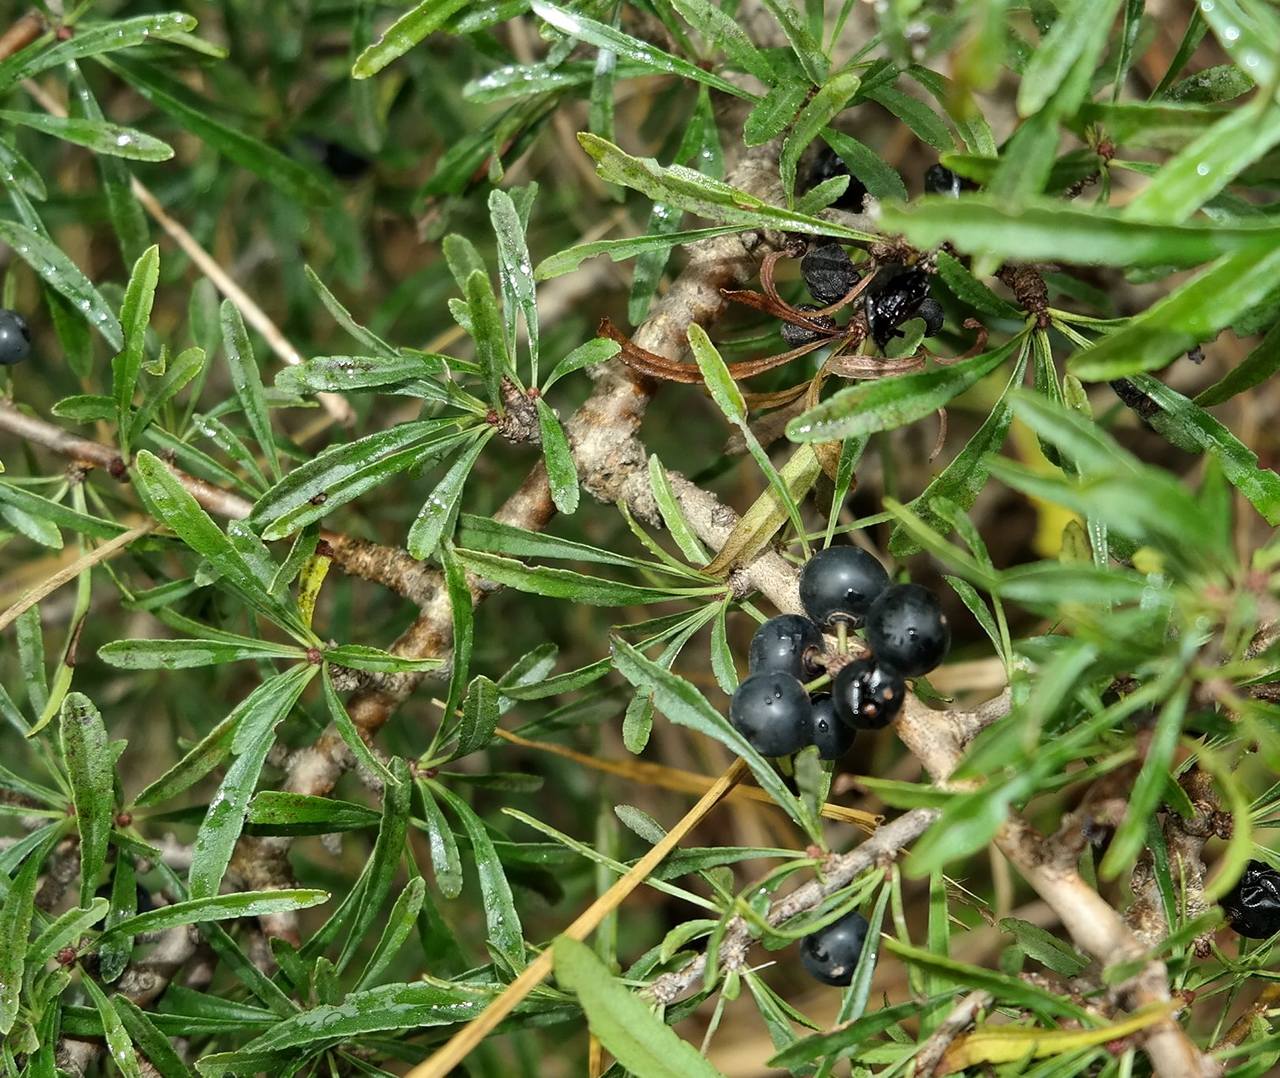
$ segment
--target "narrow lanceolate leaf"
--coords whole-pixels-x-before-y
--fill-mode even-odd
[[[1073,65],[1089,47],[1090,41],[1098,35],[1100,24],[1104,34],[1112,21],[1120,0],[1073,0],[1064,5],[1052,27],[1045,36],[1025,69],[1017,94],[1017,107],[1020,115],[1027,117],[1039,112],[1060,88]]]
[[[622,262],[650,251],[667,249],[729,234],[740,231],[739,226],[729,225],[672,232],[662,234],[593,241],[575,245],[548,257],[539,263],[534,272],[535,280],[547,280],[575,270],[584,260],[606,253],[614,262]]]
[[[494,428],[486,427],[467,449],[462,452],[428,498],[411,525],[407,539],[407,547],[412,556],[421,560],[433,555],[442,540],[451,535],[457,519],[466,482],[477,459],[494,432]]]
[[[780,135],[792,122],[808,97],[809,87],[799,82],[786,81],[774,86],[762,100],[756,105],[748,116],[743,129],[744,142],[749,146],[760,145]]]
[[[510,302],[511,309],[506,311],[510,339],[514,348],[516,313],[522,315],[526,329],[532,374],[531,384],[538,384],[539,333],[532,264],[520,215],[510,195],[501,189],[495,189],[490,193],[489,204],[491,219],[497,240],[500,272],[505,302]]]
[[[36,886],[44,857],[31,854],[9,888],[7,896],[0,908],[0,1035],[7,1035],[12,1030],[17,1018],[32,919]]]
[[[576,995],[586,1015],[589,1028],[607,1050],[630,1072],[650,1078],[715,1078],[721,1074],[688,1042],[681,1038],[657,1016],[643,1000],[613,976],[589,946],[562,935],[554,943],[554,965],[557,982]]]
[[[654,72],[676,75],[736,97],[750,98],[754,96],[744,89],[715,74],[601,22],[542,0],[532,0],[531,7],[534,13],[561,32],[568,36],[603,49],[608,49],[646,66]]]
[[[123,669],[182,669],[220,664],[251,659],[263,660],[272,658],[303,659],[306,655],[301,649],[245,638],[239,641],[185,639],[175,640],[159,640],[141,639],[116,641],[99,648],[98,657],[112,666]]]
[[[784,142],[780,158],[780,173],[785,193],[789,201],[793,197],[798,160],[806,149],[826,126],[845,106],[859,87],[861,80],[856,73],[846,71],[832,76],[804,106]]]
[[[81,882],[80,905],[87,907],[93,899],[98,877],[104,867],[114,811],[113,756],[108,747],[107,732],[100,713],[90,700],[81,693],[72,692],[63,701],[60,719],[60,734],[63,754],[71,784],[77,827],[80,836]]]
[[[1280,322],[1276,322],[1256,347],[1235,367],[1216,383],[1196,396],[1195,403],[1204,407],[1208,407],[1223,403],[1235,396],[1264,382],[1280,369]],[[4,489],[0,488],[0,498]]]
[[[858,241],[874,241],[872,234],[770,204],[755,196],[685,166],[662,167],[654,159],[633,157],[606,140],[587,133],[579,133],[579,142],[597,164],[597,171],[603,180],[639,191],[653,200],[675,208],[689,211],[711,220],[748,227],[767,227]]]
[[[247,819],[257,833],[296,835],[327,834],[376,827],[381,815],[366,806],[329,797],[323,797],[271,790],[264,790],[256,794],[249,808]]]
[[[463,887],[463,878],[460,854],[455,836],[428,782],[420,778],[416,783],[422,805],[424,822],[421,826],[426,833],[435,883],[441,895],[447,899],[457,898]]]
[[[351,72],[353,79],[367,79],[407,52],[442,25],[447,19],[466,5],[467,0],[422,0],[403,14],[386,30],[378,40],[367,47],[356,59]]]
[[[132,1042],[114,1006],[90,976],[85,976],[81,983],[95,1004],[102,1023],[105,1040],[112,1060],[126,1078],[142,1078],[142,1071]]]
[[[579,500],[579,489],[577,471],[568,439],[555,413],[540,395],[536,400],[544,461],[553,501],[559,511],[570,515],[576,510]]]
[[[386,921],[383,932],[355,986],[356,991],[363,989],[378,978],[395,956],[410,934],[420,911],[426,899],[425,882],[421,876],[415,876],[408,883],[397,899]]]
[[[256,917],[308,908],[328,901],[329,893],[314,889],[278,889],[209,896],[182,901],[140,913],[111,927],[99,939],[163,931],[177,926],[244,917]]]
[[[480,676],[472,681],[464,698],[455,756],[463,756],[486,746],[492,738],[500,715],[499,706],[499,693],[496,685],[488,677]]]
[[[102,296],[75,264],[52,242],[31,229],[12,221],[0,220],[0,240],[9,245],[18,256],[29,264],[54,291],[64,296],[82,317],[115,349],[122,349],[124,339],[120,324]]]
[[[0,110],[0,122],[28,127],[67,142],[86,147],[95,153],[144,161],[164,161],[173,157],[174,151],[168,144],[139,130],[103,121],[60,117],[46,114],[8,110]]]
[[[434,657],[418,659],[398,655],[373,646],[348,644],[331,647],[324,650],[323,655],[325,660],[339,666],[345,666],[354,669],[378,673],[420,672],[433,669],[441,664],[442,660]]]
[[[656,707],[671,721],[698,731],[719,741],[746,761],[760,786],[803,828],[815,836],[817,826],[803,809],[798,799],[790,792],[777,772],[705,698],[691,683],[647,658],[637,649],[615,636],[612,646],[615,667],[635,687],[652,691]]]
[[[1070,372],[1085,381],[1110,380],[1142,371],[1160,369],[1180,354],[1211,338],[1269,293],[1280,268],[1280,246],[1265,244],[1251,246],[1223,257],[1180,288],[1137,315],[1124,326],[1074,355],[1069,362]]]
[[[513,370],[506,334],[491,283],[485,270],[476,269],[468,276],[465,287],[466,305],[470,320],[469,330],[476,343],[476,356],[485,380],[489,404],[500,411],[504,407],[501,392],[502,380]]]
[[[1239,489],[1270,525],[1280,524],[1280,477],[1273,470],[1259,467],[1257,454],[1246,446],[1222,424],[1198,405],[1156,379],[1146,375],[1136,375],[1131,380],[1136,387],[1159,406],[1164,417],[1153,417],[1153,423],[1159,430],[1166,423],[1170,425],[1170,433],[1182,442],[1199,445],[1205,452],[1216,456],[1228,481]]]
[[[244,823],[246,811],[267,755],[274,742],[274,727],[284,719],[318,668],[308,664],[299,665],[264,682],[237,709],[240,715],[231,748],[237,755],[210,803],[196,836],[189,878],[189,888],[193,899],[216,895]]]
[[[192,1074],[173,1048],[168,1037],[159,1030],[143,1010],[127,996],[116,994],[110,998],[120,1020],[132,1041],[141,1051],[151,1066],[163,1078],[189,1078]]]
[[[1016,338],[996,349],[948,366],[859,384],[839,391],[832,397],[790,421],[787,427],[787,436],[797,442],[826,442],[896,428],[929,415],[996,369],[1018,350],[1022,338]]]
[[[360,734],[349,715],[333,684],[329,664],[325,663],[323,670],[323,693],[330,717],[343,740],[361,765],[384,782],[391,782],[395,781],[392,775],[373,753]]]
[[[845,133],[828,128],[822,131],[822,138],[847,166],[852,174],[863,183],[870,195],[881,200],[898,198],[906,201],[907,190],[899,173],[874,150]]]
[[[239,309],[229,299],[223,301],[221,308],[221,321],[224,349],[231,375],[232,386],[245,417],[276,481],[283,478],[273,436],[259,368]]]

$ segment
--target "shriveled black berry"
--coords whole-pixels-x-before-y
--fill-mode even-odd
[[[811,703],[802,683],[792,675],[778,672],[767,672],[750,676],[740,684],[731,701],[730,718],[733,725],[757,751],[766,756],[783,756],[797,751],[809,743],[811,732]]]
[[[856,738],[856,730],[839,719],[836,713],[832,696],[828,694],[819,694],[812,699],[812,730],[811,741],[818,748],[820,757],[825,760],[835,760],[845,755],[852,747]]]
[[[800,946],[802,963],[806,971],[817,980],[830,986],[847,987],[851,982],[865,943],[869,927],[867,920],[855,910],[826,927],[803,938]]]
[[[936,336],[943,328],[945,317],[941,305],[931,297],[925,297],[916,313],[916,317],[923,319],[925,323],[925,337]]]
[[[749,651],[749,668],[751,673],[782,672],[801,679],[814,676],[806,661],[806,655],[822,648],[822,637],[819,628],[809,619],[800,615],[788,614],[770,619],[759,626],[751,641]]]
[[[822,306],[829,306],[845,296],[859,281],[861,276],[845,249],[835,242],[813,247],[801,260],[801,271],[810,295]]]
[[[799,584],[801,602],[810,619],[824,626],[840,621],[856,625],[861,623],[873,601],[891,583],[886,570],[873,555],[856,546],[833,546],[818,552],[806,563],[801,572]]]
[[[1229,893],[1223,897],[1221,904],[1232,929],[1240,935],[1252,939],[1266,939],[1280,931],[1280,872],[1266,863],[1258,860],[1250,860],[1240,879]]]
[[[924,188],[926,193],[951,195],[958,198],[962,189],[962,178],[951,170],[940,164],[936,163],[928,167],[924,175]]]
[[[867,193],[866,187],[857,177],[853,176],[844,161],[829,147],[823,146],[815,158],[807,174],[806,191],[836,176],[845,175],[850,176],[850,182],[845,191],[832,205],[838,208],[855,212],[862,210]]]
[[[949,626],[937,597],[926,588],[913,584],[898,584],[885,589],[871,606],[866,618],[866,639],[876,659],[889,664],[907,677],[919,676],[935,668],[947,654],[950,642]]]
[[[785,343],[793,349],[817,340],[824,335],[809,327],[784,321],[781,326],[781,335]],[[833,318],[829,316],[811,316],[809,320],[834,332],[837,326]],[[809,312],[820,310],[815,305],[801,304],[795,308],[800,311]]]
[[[887,664],[874,659],[860,659],[848,664],[839,671],[832,685],[832,699],[837,716],[847,725],[856,729],[880,729],[890,724],[900,711],[905,698],[905,683],[900,673]]]
[[[882,349],[898,334],[897,327],[916,315],[928,294],[928,275],[915,268],[897,271],[864,300],[864,307],[871,336]]]
[[[0,309],[0,365],[14,365],[26,359],[31,352],[31,337],[28,325],[23,317],[15,311],[7,309]]]

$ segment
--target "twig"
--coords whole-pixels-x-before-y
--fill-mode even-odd
[[[0,37],[0,60],[6,59],[35,41],[44,30],[44,19],[37,10],[32,9],[20,16]]]
[[[696,824],[727,795],[746,773],[746,763],[739,757],[667,835],[577,918],[562,934],[571,939],[582,941],[637,887],[643,882]],[[551,972],[553,957],[549,946],[542,951],[500,995],[492,1001],[477,1018],[464,1027],[428,1059],[408,1072],[407,1078],[444,1078]]]
[[[968,994],[961,999],[916,1054],[914,1061],[914,1074],[920,1078],[930,1078],[949,1047],[957,1037],[976,1021],[979,1014],[991,1004],[993,997],[987,991],[979,990]]]

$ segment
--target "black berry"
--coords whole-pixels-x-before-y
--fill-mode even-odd
[[[871,606],[866,618],[866,639],[877,660],[886,662],[907,677],[919,676],[935,668],[947,654],[950,642],[949,626],[935,595],[926,588],[912,584],[900,584],[886,589]]]
[[[828,147],[823,146],[815,158],[808,172],[806,190],[839,175],[850,175],[850,182],[844,193],[831,204],[837,208],[858,212],[862,210],[867,191],[862,182],[852,175],[848,167],[840,157]]]
[[[830,694],[821,694],[812,699],[812,729],[811,742],[818,747],[820,757],[825,760],[835,760],[845,755],[852,747],[856,738],[856,730],[839,719],[835,711],[833,699]]]
[[[1223,898],[1221,903],[1229,924],[1239,935],[1253,939],[1267,939],[1280,930],[1280,872],[1266,863],[1251,859],[1234,888]]]
[[[802,963],[807,972],[817,980],[829,986],[847,987],[851,982],[865,943],[869,927],[865,918],[857,912],[851,912],[828,926],[803,938],[800,946]]]
[[[958,198],[962,189],[962,180],[956,173],[942,165],[936,163],[928,167],[924,175],[924,189],[926,193],[951,195]]]
[[[832,685],[832,699],[837,716],[847,725],[856,729],[880,729],[890,724],[900,711],[905,698],[905,684],[901,674],[886,664],[872,659],[861,659],[848,664],[838,672]]]
[[[740,684],[731,701],[730,718],[733,725],[757,751],[766,756],[783,756],[796,752],[807,744],[811,735],[811,704],[804,687],[798,679],[786,673],[767,672],[750,676]]]
[[[895,337],[900,335],[896,327],[915,316],[928,294],[928,275],[917,269],[905,269],[894,274],[864,300],[864,308],[871,336],[882,349]]]
[[[819,628],[809,619],[799,615],[788,614],[770,619],[759,626],[751,641],[749,651],[749,669],[752,674],[772,672],[786,673],[798,678],[812,677],[814,673],[806,662],[806,653],[822,649],[822,637]]]
[[[361,178],[370,171],[372,164],[368,158],[353,151],[341,143],[313,136],[305,136],[304,141],[311,154],[338,180],[351,181]]]
[[[811,619],[824,626],[837,621],[859,624],[875,599],[891,583],[886,570],[873,555],[856,546],[835,546],[820,551],[804,565],[800,576],[799,587],[802,605]]]
[[[822,306],[829,306],[847,295],[858,282],[861,276],[845,249],[836,243],[828,243],[810,249],[801,260],[801,271],[810,295]]]
[[[931,297],[927,297],[920,305],[915,317],[923,319],[925,323],[925,337],[936,336],[943,328],[945,316],[941,305]]]
[[[783,321],[781,328],[781,335],[785,343],[792,348],[799,347],[817,340],[826,335],[806,326]],[[835,322],[830,316],[816,316],[809,315],[809,320],[833,332],[838,328]],[[801,304],[795,308],[803,312],[811,312],[821,309],[813,305]]]
[[[0,309],[0,365],[14,365],[26,359],[31,352],[31,335],[25,319],[17,312],[7,309]]]

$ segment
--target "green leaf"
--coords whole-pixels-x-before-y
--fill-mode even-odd
[[[12,1031],[17,1019],[34,907],[35,892],[44,856],[42,851],[39,856],[29,855],[11,885],[0,909],[0,1035],[7,1035]]]
[[[567,514],[573,514],[579,502],[579,486],[576,466],[568,439],[555,413],[542,397],[538,396],[535,401],[538,415],[543,455],[553,501],[558,511]]]
[[[1273,12],[1265,6],[1240,0],[1221,0],[1208,7],[1198,5],[1199,15],[1210,27],[1221,46],[1254,81],[1263,86],[1273,86],[1280,71],[1280,30]]]
[[[442,895],[448,899],[456,898],[463,890],[463,877],[460,855],[456,839],[432,791],[430,784],[423,779],[416,782],[425,815],[423,827],[427,835],[429,852],[436,885]]]
[[[956,145],[948,127],[927,104],[897,88],[886,84],[873,87],[862,96],[876,102],[896,116],[923,141],[941,152],[952,150]]]
[[[378,826],[380,814],[363,805],[332,798],[281,791],[264,790],[257,793],[250,804],[246,820],[259,833],[290,835],[329,834]]]
[[[105,1040],[112,1060],[126,1078],[142,1078],[142,1072],[131,1040],[114,1006],[91,977],[81,978],[81,983],[93,1001],[101,1019]]]
[[[100,713],[90,700],[81,693],[72,692],[63,700],[60,717],[60,739],[76,813],[76,825],[80,836],[81,884],[80,906],[87,907],[92,901],[105,861],[114,815],[114,756],[109,749],[106,729]]]
[[[816,823],[808,817],[797,798],[792,794],[776,771],[706,699],[692,684],[644,656],[638,649],[615,637],[612,646],[615,667],[634,687],[653,691],[655,705],[672,722],[698,731],[720,742],[746,761],[760,786],[808,833],[815,835]]]
[[[265,681],[238,705],[233,713],[239,715],[230,750],[237,755],[209,806],[195,838],[188,883],[192,898],[200,899],[216,894],[244,824],[247,807],[268,752],[275,741],[275,726],[286,717],[318,668],[309,664],[300,664]]]
[[[38,170],[5,138],[0,138],[0,171],[13,177],[11,182],[30,198],[40,201],[47,199],[47,190]]]
[[[322,652],[325,660],[339,666],[377,673],[394,673],[424,671],[436,668],[441,664],[442,659],[431,657],[418,659],[400,655],[367,645],[346,644],[329,647]]]
[[[586,1015],[589,1028],[607,1050],[629,1071],[647,1078],[711,1078],[720,1074],[693,1046],[679,1037],[653,1013],[648,1005],[613,976],[589,947],[567,936],[559,936],[553,945],[555,976],[561,985],[576,995]]]
[[[476,460],[495,431],[493,427],[485,427],[466,449],[461,453],[426,501],[411,525],[407,540],[407,548],[413,557],[422,560],[434,554],[441,541],[451,535],[459,512],[464,487]]]
[[[445,801],[461,822],[471,844],[482,895],[489,941],[499,954],[503,955],[513,967],[518,969],[523,965],[525,953],[522,928],[507,878],[484,824],[469,806],[440,783],[431,780],[432,791]]]
[[[1023,339],[1019,336],[996,349],[944,367],[934,367],[921,372],[880,379],[846,388],[788,423],[787,436],[796,442],[819,442],[832,441],[900,427],[930,414],[995,370],[1021,347]]]
[[[133,433],[145,430],[154,420],[162,408],[172,400],[184,387],[205,370],[207,355],[199,348],[193,347],[182,351],[168,362],[165,372],[158,385],[145,391],[143,405],[136,411],[130,424],[131,442]],[[250,470],[251,476],[257,472],[256,464]],[[205,423],[217,422],[206,418]]]
[[[245,132],[213,118],[211,103],[152,65],[116,58],[100,61],[128,83],[147,100],[197,137],[237,164],[258,175],[285,195],[308,205],[324,205],[332,200],[332,189],[316,172]]]
[[[110,998],[119,1019],[134,1044],[140,1049],[156,1072],[163,1078],[190,1078],[192,1073],[174,1050],[167,1037],[158,1029],[147,1015],[127,996],[117,994]]]
[[[1086,381],[1108,380],[1162,367],[1204,340],[1210,340],[1245,311],[1265,298],[1273,286],[1273,280],[1280,267],[1280,245],[1254,245],[1224,256],[1201,273],[1130,320],[1126,325],[1073,355],[1068,364],[1071,373]]]
[[[88,908],[73,908],[66,911],[49,924],[31,944],[26,953],[26,961],[32,969],[41,968],[65,946],[77,944],[88,929],[102,921],[112,904],[105,898],[96,897]]]
[[[671,0],[671,6],[692,26],[709,41],[713,42],[723,50],[731,61],[744,71],[750,72],[766,84],[773,83],[777,77],[767,53],[754,42],[737,19],[710,0]]]
[[[1235,367],[1216,383],[1196,396],[1195,403],[1203,407],[1208,407],[1223,403],[1237,395],[1261,384],[1271,377],[1280,366],[1280,322],[1277,322],[1266,334],[1258,345]]]
[[[454,752],[455,757],[466,755],[486,746],[492,738],[500,715],[498,704],[498,688],[488,677],[480,676],[471,682],[463,702],[461,723],[459,727],[458,742]]]
[[[984,195],[967,194],[958,199],[945,196],[927,196],[905,204],[891,203],[882,207],[882,221],[887,230],[903,233],[911,242],[928,247],[948,241],[963,251],[1019,260],[1052,259],[1082,264],[1102,264],[1122,266],[1192,266],[1224,254],[1267,243],[1280,242],[1280,230],[1271,225],[1179,224],[1133,220],[1095,206],[1085,211],[1047,200],[1031,199],[1015,207]],[[1002,315],[1008,305],[999,300]]]
[[[275,658],[299,660],[306,657],[301,649],[243,637],[238,641],[186,639],[166,640],[140,639],[114,641],[99,649],[98,656],[113,667],[132,670],[151,669],[186,669],[252,659],[265,660]]]
[[[790,203],[794,196],[797,163],[807,148],[846,105],[860,86],[861,80],[858,74],[847,71],[833,75],[803,107],[783,144],[779,166],[785,195]]]
[[[736,224],[651,235],[594,241],[578,244],[550,256],[540,262],[534,272],[535,281],[550,279],[575,270],[584,260],[606,253],[614,262],[621,262],[649,251],[660,251],[742,231]],[[587,342],[600,348],[605,344],[613,344],[615,355],[619,348],[615,341]]]
[[[171,40],[196,28],[197,20],[188,14],[166,13],[90,24],[79,23],[72,36],[46,49],[28,49],[19,51],[0,64],[0,89],[6,89],[16,81],[83,58],[150,43],[156,40]]]
[[[784,81],[772,87],[750,112],[743,126],[743,140],[747,146],[761,145],[780,135],[791,123],[808,98],[809,87],[800,82]]]
[[[1089,959],[1079,954],[1074,948],[1038,926],[1026,921],[1011,917],[1002,919],[998,924],[1001,930],[1012,935],[1019,946],[1026,955],[1052,971],[1064,977],[1073,977],[1081,973],[1089,964]]]
[[[165,773],[139,793],[132,803],[138,807],[147,807],[166,802],[192,786],[220,764],[230,752],[232,739],[241,713],[236,709],[211,730],[187,753]]]
[[[815,86],[821,86],[826,82],[829,66],[829,60],[804,19],[802,19],[790,0],[763,0],[765,6],[778,22],[789,42],[794,53],[806,75]]]
[[[751,93],[719,76],[601,22],[574,11],[570,11],[543,0],[531,0],[531,10],[554,28],[572,38],[618,54],[647,67],[656,72],[674,75],[702,84],[734,97],[753,98]]]
[[[687,560],[694,565],[705,565],[709,559],[705,550],[687,520],[664,467],[656,454],[650,454],[648,464],[650,486],[662,520],[671,536]]]
[[[137,875],[132,857],[121,848],[117,854],[112,874],[111,887],[110,909],[105,928],[109,928],[120,921],[136,915],[138,902]],[[104,943],[98,942],[99,975],[104,983],[111,983],[119,979],[130,959],[133,947],[133,938],[129,936],[118,936]]]
[[[588,133],[579,133],[578,141],[597,164],[597,171],[603,180],[639,191],[655,201],[710,219],[751,228],[764,227],[857,241],[872,241],[877,238],[871,234],[770,204],[740,189],[681,165],[661,166],[654,159],[632,157],[610,142]]]
[[[330,667],[326,661],[322,673],[322,684],[325,701],[332,721],[343,741],[353,754],[360,765],[385,783],[394,781],[393,776],[375,755],[361,736],[333,685]]]
[[[260,371],[240,311],[229,298],[221,303],[220,313],[224,350],[231,376],[233,390],[260,449],[265,456],[273,478],[278,482],[283,477],[270,424]]]
[[[466,6],[468,0],[422,0],[398,18],[381,36],[377,41],[367,47],[356,59],[351,70],[352,77],[357,80],[369,78],[411,49],[431,33],[438,29],[453,15]]]
[[[494,292],[487,273],[481,269],[476,269],[467,278],[465,290],[467,308],[471,323],[466,327],[476,342],[476,357],[484,377],[490,405],[500,411],[505,410],[502,395],[502,381],[513,371],[506,335]]]
[[[899,173],[874,150],[845,133],[827,127],[821,133],[823,139],[840,158],[855,177],[862,182],[870,195],[879,200],[898,199],[907,200],[907,189]]]
[[[184,900],[143,912],[114,925],[99,937],[99,941],[121,936],[160,932],[179,926],[236,918],[258,917],[309,908],[328,901],[329,893],[314,889],[276,889],[259,891],[249,891]]]
[[[538,383],[538,354],[539,350],[538,323],[532,267],[521,217],[510,195],[501,189],[495,189],[490,193],[489,202],[491,221],[497,238],[500,278],[502,286],[509,341],[515,346],[517,313],[523,316],[527,333],[531,367],[531,384]]]
[[[1017,93],[1017,109],[1021,116],[1028,117],[1040,112],[1061,87],[1072,67],[1080,57],[1091,52],[1090,41],[1111,27],[1119,0],[1070,0],[1063,5],[1052,27],[1044,37],[1022,74]]]
[[[81,316],[115,349],[122,349],[124,339],[119,322],[101,295],[73,262],[52,242],[31,229],[12,221],[0,220],[0,238],[12,248],[14,253],[28,263],[37,274],[56,292],[65,297]]]
[[[456,419],[418,421],[403,423],[352,442],[335,444],[297,467],[258,499],[248,520],[268,540],[284,538],[358,497],[406,469],[435,460],[472,435],[468,430],[460,430]]]
[[[421,876],[414,876],[400,893],[387,919],[383,932],[355,986],[356,992],[365,988],[381,974],[394,958],[412,930],[426,899],[425,882]]]
[[[49,114],[6,110],[0,110],[0,121],[33,129],[67,142],[86,147],[95,153],[144,161],[164,161],[173,157],[174,151],[168,144],[136,129],[102,121],[54,116]]]

